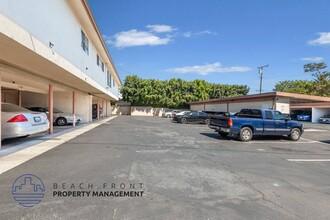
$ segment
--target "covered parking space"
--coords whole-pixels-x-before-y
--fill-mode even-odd
[[[318,122],[319,118],[325,115],[330,115],[330,102],[314,102],[310,103],[292,103],[290,107],[292,111],[297,110],[307,111],[311,111],[311,122],[316,123]]]
[[[77,67],[68,62],[67,60],[27,33],[22,33],[22,39],[12,39],[4,34],[0,33],[0,83],[2,92],[1,94],[2,102],[4,101],[16,104],[25,107],[40,106],[49,108],[49,118],[53,119],[53,108],[55,107],[74,116],[78,115],[82,117],[84,122],[92,122],[92,108],[93,98],[97,97],[104,103],[110,104],[110,101],[117,101],[116,96],[89,77]],[[49,133],[53,133],[53,124],[50,123]],[[17,43],[18,40],[24,41],[25,45]]]

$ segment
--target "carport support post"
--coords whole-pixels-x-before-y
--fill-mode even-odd
[[[104,104],[104,100],[102,100],[102,112],[103,110],[102,114],[103,112],[102,116],[104,119],[104,109],[105,111]]]
[[[73,121],[73,126],[74,128],[76,123],[75,110],[75,93],[73,90],[72,99],[72,107]]]
[[[21,106],[22,106],[22,91],[20,90],[18,90],[18,105]]]
[[[99,121],[100,116],[99,112],[100,108],[99,109],[100,105],[99,107],[99,101],[97,98],[97,118]]]
[[[106,117],[108,117],[108,101],[106,99]]]
[[[53,85],[51,84],[49,84],[49,104],[48,108],[49,114],[49,121],[50,125],[49,130],[49,134],[52,134],[53,132]]]
[[[2,108],[1,110],[2,104],[1,106],[2,100],[2,95],[1,93],[0,100],[0,113],[1,111],[2,113]],[[0,71],[0,94],[1,92],[1,69]],[[1,133],[1,125],[0,128],[0,138],[2,134]],[[0,123],[2,119],[1,120],[1,112],[0,114]],[[0,150],[1,148],[1,140],[0,142]]]

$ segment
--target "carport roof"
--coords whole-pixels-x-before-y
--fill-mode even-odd
[[[290,99],[290,103],[309,102],[330,102],[330,98],[328,97],[315,96],[311,95],[300,94],[281,92],[269,92],[267,93],[258,94],[254,94],[243,96],[238,96],[230,97],[200,101],[191,102],[188,104],[193,105],[205,104],[216,103],[226,103],[234,101],[245,102],[243,101],[263,100],[273,100],[276,98],[281,97],[288,98]]]

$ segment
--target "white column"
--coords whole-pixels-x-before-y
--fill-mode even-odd
[[[73,90],[72,97],[72,108],[73,122],[73,126],[74,128],[76,123],[75,110],[75,93]]]
[[[49,130],[49,134],[52,134],[53,132],[53,86],[51,83],[49,86],[49,103],[48,107],[49,113],[49,119],[50,125]]]

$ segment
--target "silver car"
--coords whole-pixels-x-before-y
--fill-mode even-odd
[[[29,110],[25,108],[12,104],[6,103],[1,103],[1,127],[2,131],[1,140],[8,139],[6,138],[22,137],[32,135],[38,133],[47,131],[49,128],[49,121],[45,113],[36,113]]]
[[[323,123],[330,124],[330,115],[324,115],[324,116],[319,118],[319,123]]]
[[[54,123],[59,126],[63,126],[69,124],[73,124],[73,115],[67,114],[55,108],[53,108],[53,123]],[[29,107],[28,109],[32,111],[39,112],[43,112],[47,114],[48,116],[49,112],[47,107]],[[75,116],[76,124],[79,124],[82,120],[82,118],[78,116]]]
[[[163,113],[162,116],[163,117],[167,118],[171,118],[173,115],[174,114],[181,112],[181,110],[171,110],[173,111],[168,111]]]

